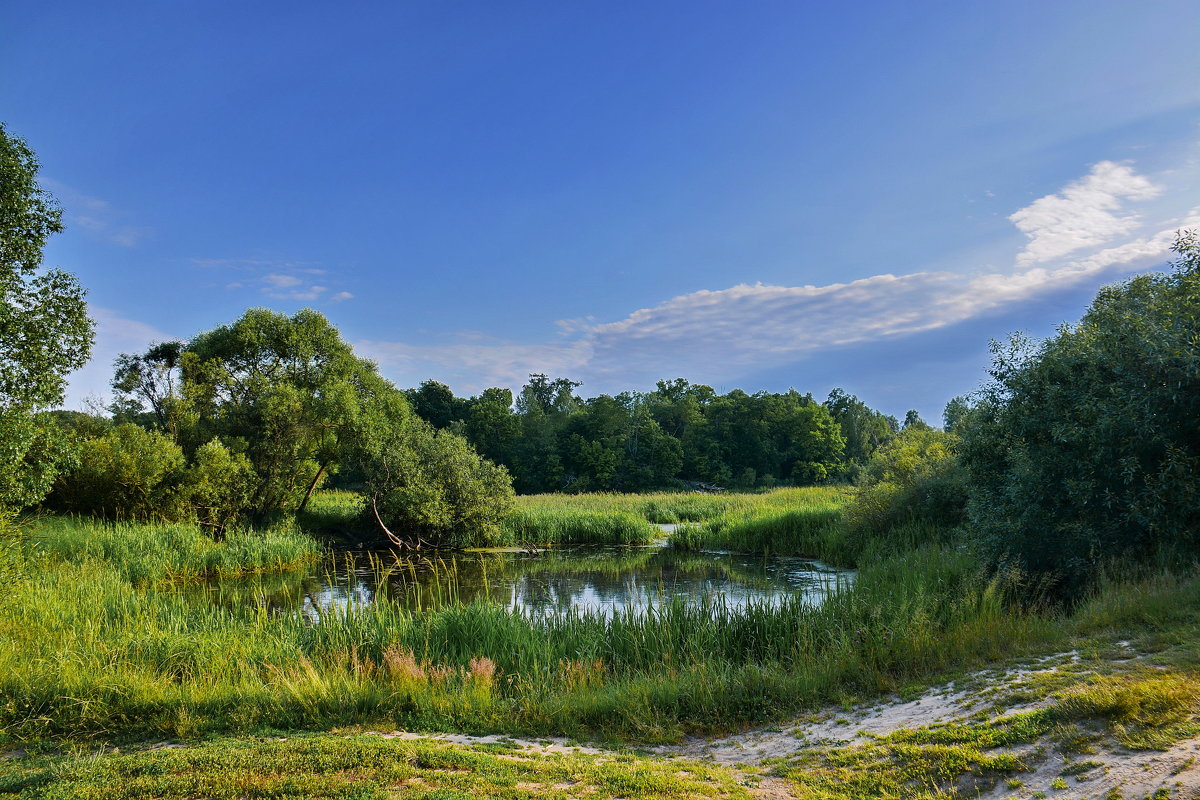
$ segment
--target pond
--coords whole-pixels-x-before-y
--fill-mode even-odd
[[[589,546],[537,550],[445,551],[401,555],[390,551],[345,551],[334,553],[302,574],[267,576],[251,581],[224,581],[212,587],[217,602],[244,603],[253,597],[264,598],[273,610],[298,612],[316,621],[328,609],[389,600],[413,609],[432,609],[449,603],[487,601],[527,613],[544,614],[576,610],[608,615],[619,609],[642,609],[675,597],[691,602],[706,597],[736,609],[751,603],[774,604],[796,594],[815,605],[837,587],[850,585],[854,571],[836,569],[810,559],[709,552],[683,552],[664,547],[601,547]]]

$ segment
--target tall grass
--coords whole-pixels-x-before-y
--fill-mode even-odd
[[[485,604],[454,605],[422,613],[388,602],[330,610],[315,625],[296,614],[270,613],[265,605],[215,606],[186,593],[136,586],[122,568],[97,555],[73,560],[28,553],[25,577],[8,587],[0,606],[0,729],[15,737],[69,734],[192,735],[265,726],[312,729],[352,723],[391,724],[414,728],[671,739],[686,731],[722,730],[773,718],[852,693],[882,692],[941,670],[1006,655],[1058,636],[1062,627],[1052,618],[1010,613],[999,600],[1003,587],[984,579],[968,556],[945,548],[930,547],[862,570],[854,587],[837,592],[819,607],[798,600],[733,610],[714,597],[699,603],[673,602],[610,616],[578,612],[536,617]]]
[[[648,544],[661,533],[645,519],[625,511],[595,511],[565,508],[517,507],[502,523],[503,539],[495,544],[519,545],[582,544],[612,545],[617,544]]]
[[[161,582],[169,583],[211,577],[223,577],[293,568],[315,559],[320,549],[307,535],[277,529],[258,531],[234,530],[218,541],[191,523],[145,523],[111,522],[79,517],[51,517],[39,522],[27,538],[29,547],[56,560],[78,563],[100,562],[110,565],[135,586]]]
[[[187,736],[264,728],[319,729],[355,723],[425,729],[565,735],[659,741],[782,718],[814,705],[891,691],[945,672],[1048,647],[1084,630],[1170,619],[1200,606],[1200,576],[1132,576],[1103,584],[1077,611],[1027,610],[1005,600],[1020,591],[1019,576],[987,574],[969,552],[918,528],[844,546],[859,559],[858,578],[817,605],[799,599],[734,609],[715,597],[606,614],[577,611],[539,617],[484,603],[453,603],[428,611],[386,602],[326,609],[317,625],[299,614],[274,612],[264,597],[219,604],[201,592],[178,591],[168,583],[183,577],[255,569],[303,558],[312,546],[281,539],[259,548],[234,536],[224,543],[199,541],[186,528],[51,521],[8,555],[11,577],[0,599],[0,733],[17,739],[61,735]],[[766,494],[711,526],[731,542],[738,525],[756,525],[787,546],[837,549],[822,502],[812,503],[803,522],[787,518],[799,511]],[[552,517],[553,504],[534,502],[531,507]],[[764,541],[762,533],[747,532],[744,541]],[[598,501],[618,510],[625,499]]]

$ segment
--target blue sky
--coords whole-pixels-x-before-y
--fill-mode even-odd
[[[725,389],[809,390],[820,397],[839,385],[892,414],[914,407],[935,420],[947,399],[979,386],[990,340],[1019,329],[1040,336],[1078,318],[1099,286],[1166,263],[1172,230],[1200,223],[1200,7],[1193,2],[595,2],[154,2],[7,4],[0,27],[0,117],[39,152],[45,183],[65,205],[69,229],[48,247],[47,263],[76,273],[87,289],[99,330],[94,363],[73,377],[69,406],[106,393],[112,358],[165,337],[185,338],[235,318],[248,306],[320,309],[401,387],[436,377],[466,396],[490,385],[518,386],[532,370],[584,380],[583,394],[652,388],[656,379],[680,376]]]

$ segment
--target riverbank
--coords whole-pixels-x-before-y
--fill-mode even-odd
[[[486,603],[451,603],[435,610],[405,609],[393,603],[355,605],[322,616],[319,625],[297,614],[275,613],[256,597],[228,603],[204,589],[209,575],[288,569],[309,552],[300,540],[281,533],[269,548],[256,549],[237,535],[187,548],[191,533],[162,526],[72,526],[61,521],[27,531],[18,548],[6,548],[4,569],[8,590],[0,596],[0,730],[3,750],[19,754],[0,763],[0,787],[24,787],[33,793],[71,776],[79,785],[113,780],[125,769],[191,776],[198,768],[176,758],[248,772],[256,759],[294,765],[294,797],[380,797],[404,785],[462,792],[429,797],[539,796],[516,785],[554,786],[497,749],[508,737],[539,743],[546,736],[609,744],[604,753],[568,752],[564,768],[589,776],[606,763],[632,775],[671,775],[660,759],[672,755],[712,763],[714,753],[740,749],[752,761],[752,739],[728,739],[713,748],[695,749],[701,739],[779,728],[787,734],[750,769],[717,765],[692,791],[660,796],[753,796],[752,791],[825,784],[813,798],[836,797],[848,771],[910,783],[914,762],[955,781],[982,771],[1015,775],[1036,764],[995,747],[1053,750],[1063,725],[1102,726],[1116,742],[1147,743],[1129,738],[1147,719],[1189,738],[1196,698],[1179,687],[1193,684],[1200,657],[1195,651],[1200,576],[1162,569],[1115,573],[1069,609],[1030,603],[1020,575],[985,571],[966,549],[918,527],[867,538],[843,530],[835,539],[805,533],[826,528],[829,490],[816,490],[808,505],[795,502],[805,490],[762,496],[736,517],[765,529],[800,531],[789,540],[804,547],[834,542],[849,549],[859,569],[854,583],[832,593],[820,605],[796,601],[734,609],[716,599],[667,603],[647,612],[603,616],[571,611],[538,618]],[[967,717],[971,730],[896,735],[859,716],[863,706],[913,703],[931,685],[990,691],[981,672],[1073,650],[1089,659],[1096,680],[1121,670],[1117,641],[1132,641],[1139,658],[1169,653],[1167,661],[1131,662],[1176,678],[1134,683],[1138,692],[1097,700],[1074,717],[1030,717],[1015,735],[993,719]],[[417,769],[440,758],[465,759],[476,766],[447,769],[466,783],[439,782],[417,771],[406,777],[327,765],[352,761],[377,746],[372,739],[343,740],[352,731],[503,737],[478,743],[428,742],[395,758]],[[808,715],[843,716],[882,736],[812,749],[812,736],[792,734]],[[186,745],[122,760],[77,760],[72,752],[144,749],[149,741]],[[289,742],[303,732],[304,753],[259,752],[285,734]],[[624,762],[612,755],[611,747],[669,747]],[[732,515],[728,506],[709,515],[706,527],[720,535]],[[571,779],[596,791],[593,796],[658,796],[621,794],[610,785]],[[1069,683],[1038,680],[1039,703]],[[467,748],[467,755],[444,756],[445,744]],[[89,796],[76,788],[44,796]],[[941,757],[961,766],[953,778]]]
[[[1071,650],[997,664],[926,689],[816,710],[781,726],[642,750],[582,744],[574,740],[454,734],[424,735],[388,729],[351,728],[311,735],[266,730],[256,737],[225,737],[203,741],[156,740],[112,746],[42,741],[0,753],[0,795],[26,798],[99,797],[119,799],[270,796],[297,800],[383,798],[745,798],[825,800],[860,798],[1112,798],[1191,798],[1200,793],[1200,727],[1197,723],[1200,626],[1193,611],[1165,624],[1110,627],[1070,642]],[[1094,624],[1114,623],[1113,608],[1091,607]]]

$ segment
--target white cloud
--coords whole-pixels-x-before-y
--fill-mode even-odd
[[[298,276],[278,274],[269,274],[262,277],[261,280],[269,289],[278,290],[288,289],[297,286],[302,282]]]
[[[560,321],[557,337],[548,343],[522,343],[468,334],[444,343],[415,343],[374,339],[356,342],[356,351],[378,363],[399,385],[415,385],[428,377],[444,381],[460,393],[476,393],[489,386],[519,387],[532,371],[584,380],[589,392],[612,391],[675,375],[718,385],[753,372],[791,364],[821,352],[943,328],[1007,308],[1039,296],[1163,263],[1178,228],[1200,227],[1200,207],[1141,232],[1136,218],[1122,210],[1120,200],[1147,199],[1161,190],[1127,166],[1103,162],[1083,178],[1013,214],[1014,224],[1031,238],[1028,245],[1015,256],[1012,269],[975,274],[947,271],[876,275],[854,281],[818,286],[744,285],[687,293],[606,323],[589,318]],[[92,391],[106,392],[114,355],[141,349],[164,334],[103,309],[94,310],[101,324],[94,363],[71,378],[72,401]],[[239,284],[284,299],[341,301],[352,295],[312,283],[312,271],[261,262]]]
[[[1162,193],[1160,188],[1128,166],[1110,161],[1102,161],[1094,166],[1089,175],[1068,185],[1058,193],[1045,196],[1012,214],[1009,218],[1030,240],[1017,259],[1018,265],[1025,266],[1055,259],[1084,248],[1102,245],[1117,236],[1131,233],[1138,227],[1139,217],[1135,214],[1119,215],[1125,200],[1141,201],[1151,199]]]
[[[724,289],[696,291],[632,313],[623,319],[599,323],[589,319],[559,321],[559,343],[545,345],[480,340],[433,346],[371,340],[360,345],[400,382],[414,384],[431,376],[448,382],[458,391],[474,392],[488,385],[519,386],[530,371],[582,378],[594,392],[647,384],[660,377],[680,375],[717,384],[752,372],[793,363],[825,350],[944,328],[1052,292],[1165,261],[1177,228],[1200,226],[1200,208],[1122,243],[1099,249],[1120,234],[1134,234],[1140,223],[1133,214],[1118,216],[1123,200],[1147,200],[1162,190],[1126,166],[1103,161],[1085,177],[1013,214],[1012,220],[1031,240],[1015,258],[1013,269],[973,275],[948,271],[877,275],[849,282],[818,286],[739,285]],[[1061,256],[1086,248],[1092,251],[1069,260]]]
[[[530,373],[545,373],[555,375],[575,375],[585,368],[591,357],[591,345],[582,340],[557,344],[523,344],[497,340],[463,341],[433,345],[416,345],[400,342],[365,340],[354,343],[356,353],[378,363],[386,374],[403,386],[413,386],[431,377],[447,383],[458,393],[475,394],[491,386],[517,387],[523,384]]]
[[[119,354],[143,352],[151,343],[165,341],[176,338],[142,322],[125,317],[115,310],[102,307],[89,307],[89,313],[97,323],[96,336],[91,359],[88,364],[72,373],[68,378],[67,396],[65,406],[74,409],[84,409],[90,398],[102,404],[107,403],[111,390],[110,384],[113,376],[113,362]]]
[[[314,302],[324,299],[334,302],[339,302],[352,298],[352,294],[344,290],[327,296],[330,290],[328,286],[311,282],[330,274],[326,269],[317,267],[311,262],[263,259],[194,258],[190,262],[204,269],[228,270],[240,273],[250,273],[253,277],[246,277],[225,284],[225,288],[231,290],[256,289],[272,299],[308,302]]]

